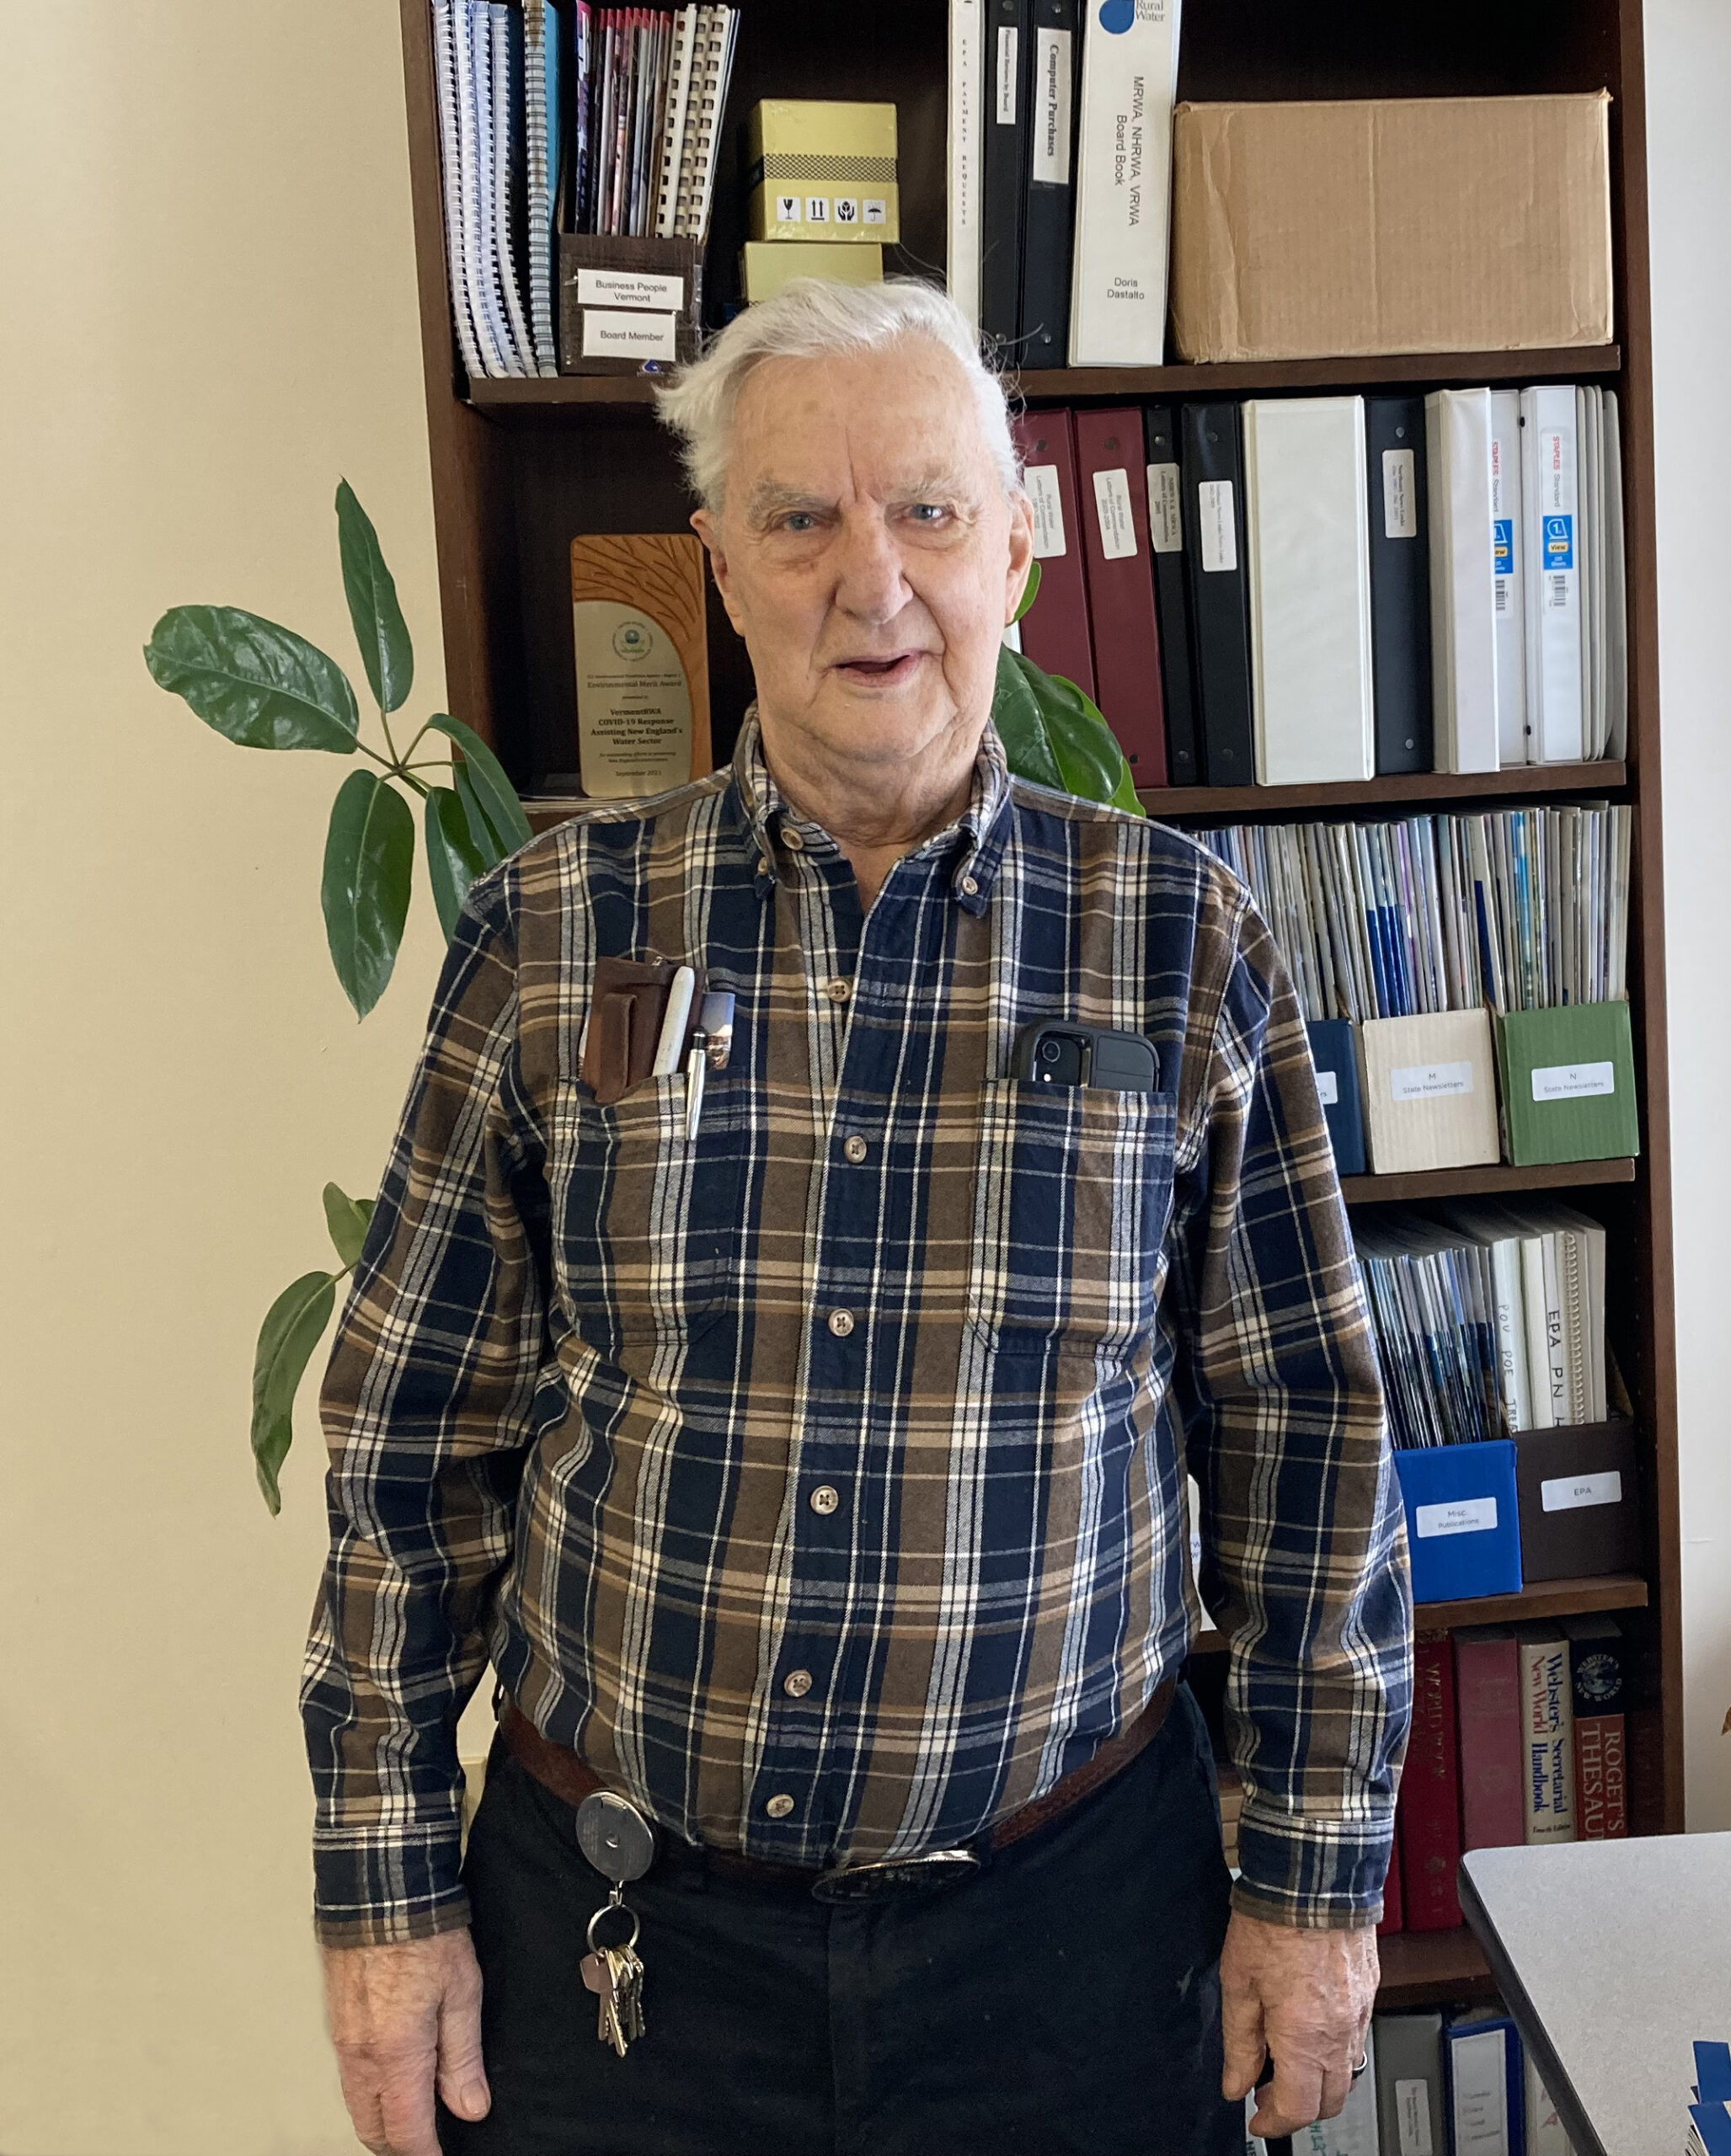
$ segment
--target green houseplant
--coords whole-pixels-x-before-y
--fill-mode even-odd
[[[322,867],[321,902],[332,965],[359,1019],[373,1009],[392,979],[411,899],[418,800],[435,905],[447,938],[471,883],[532,837],[516,790],[491,750],[468,726],[446,713],[431,713],[399,748],[391,722],[409,698],[414,673],[412,642],[373,525],[345,480],[335,498],[341,575],[383,748],[362,737],[360,705],[352,683],[338,663],[297,633],[243,609],[205,605],[172,608],[158,621],[143,652],[152,677],[222,736],[248,749],[320,752],[366,760],[342,781],[332,806]],[[272,1514],[280,1511],[280,1471],[291,1444],[293,1400],[334,1310],[337,1287],[357,1264],[374,1205],[327,1182],[322,1196],[327,1229],[339,1265],[303,1273],[274,1300],[261,1325],[255,1352],[250,1443],[258,1482]],[[1007,649],[1000,656],[993,709],[1012,770],[1036,782],[1135,810],[1128,766],[1100,714],[1078,688]],[[430,735],[443,738],[444,754],[417,756]],[[1022,611],[1038,590],[1037,562]]]

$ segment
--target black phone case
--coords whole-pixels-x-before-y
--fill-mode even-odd
[[[1063,1020],[1039,1020],[1024,1027],[1018,1038],[1012,1058],[1012,1075],[1023,1083],[1038,1083],[1038,1048],[1042,1038],[1050,1034],[1079,1039],[1085,1044],[1082,1086],[1093,1089],[1155,1092],[1159,1084],[1158,1058],[1152,1043],[1144,1036],[1121,1030],[1096,1027]]]

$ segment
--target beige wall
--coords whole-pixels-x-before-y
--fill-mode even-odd
[[[435,709],[441,689],[396,9],[391,0],[109,0],[93,8],[7,6],[0,95],[0,318],[7,322],[0,424],[0,797],[5,874],[6,1329],[0,1545],[9,1647],[0,1665],[0,2150],[8,2156],[322,2156],[352,2148],[323,2045],[307,1909],[307,1792],[293,1696],[322,1542],[318,1444],[305,1402],[280,1521],[265,1514],[246,1449],[252,1337],[271,1296],[324,1255],[318,1193],[326,1177],[372,1188],[437,965],[437,929],[423,884],[398,984],[360,1029],[323,957],[317,890],[325,811],[345,763],[236,750],[149,682],[138,649],[167,605],[208,599],[250,606],[302,629],[360,674],[341,596],[330,497],[346,473],[378,525],[420,648],[414,710]]]

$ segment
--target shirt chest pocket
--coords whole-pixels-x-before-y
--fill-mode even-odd
[[[743,1230],[744,1165],[746,1140],[732,1087],[710,1081],[695,1138],[687,1137],[684,1075],[647,1079],[606,1107],[574,1085],[563,1089],[554,1120],[553,1228],[561,1289],[580,1335],[603,1355],[613,1355],[628,1342],[676,1344],[706,1328],[737,1302]]]
[[[1152,1327],[1164,1275],[1162,1252],[1172,1199],[1176,1114],[1171,1097],[1089,1088],[1046,1089],[1007,1079],[982,1086],[969,1270],[968,1318],[975,1331],[998,1354],[1049,1354],[1055,1349],[1119,1364],[1132,1355]]]

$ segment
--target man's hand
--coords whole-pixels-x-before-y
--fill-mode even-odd
[[[1231,1918],[1221,1960],[1224,2052],[1223,2094],[1229,2101],[1242,2101],[1261,2076],[1266,2052],[1274,2058],[1274,2080],[1263,2094],[1250,2130],[1258,2137],[1280,2136],[1338,2114],[1350,2089],[1353,2069],[1363,2057],[1380,1974],[1375,1929],[1306,1929],[1258,1919],[1235,1910]]]
[[[403,1945],[323,1950],[327,2011],[345,2102],[359,2139],[376,2156],[440,2156],[435,2122],[434,2089],[458,2117],[477,2120],[488,2113],[491,2100],[483,2063],[480,2026],[482,1980],[467,1928]]]

